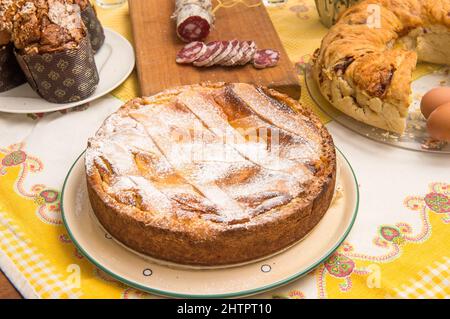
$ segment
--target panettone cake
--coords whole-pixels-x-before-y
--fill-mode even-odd
[[[94,57],[94,48],[99,49],[104,40],[103,30],[89,1],[82,0],[0,0],[0,72],[0,92],[10,89],[27,80],[32,89],[43,98],[52,103],[68,103],[77,102],[91,96],[95,91],[99,82],[99,76]],[[89,22],[89,28],[84,24]]]
[[[20,0],[16,6],[18,8],[13,20],[12,37],[15,47],[21,54],[39,54],[64,51],[77,48],[87,35],[86,29],[82,21],[79,7],[65,2],[64,0],[30,0],[24,1]]]

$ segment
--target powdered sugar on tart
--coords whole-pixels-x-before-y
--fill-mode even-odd
[[[164,92],[153,97],[133,100],[109,117],[89,143],[86,155],[86,164],[88,184],[103,203],[91,198],[95,212],[101,221],[114,211],[124,213],[134,220],[143,222],[149,227],[161,227],[175,231],[186,232],[203,241],[212,236],[217,241],[217,232],[234,229],[249,229],[261,223],[275,222],[286,206],[303,207],[311,191],[329,179],[317,176],[323,173],[322,169],[334,169],[334,152],[329,144],[323,144],[328,137],[318,121],[310,122],[309,118],[280,101],[282,95],[246,84],[206,84],[184,87]],[[154,243],[142,243],[138,250],[154,255]],[[205,259],[190,256],[195,259],[192,263],[209,264]],[[166,259],[180,260],[176,257],[161,256]],[[124,241],[128,243],[135,241],[125,236]],[[116,227],[118,222],[113,222],[109,227]],[[102,205],[109,207],[106,211]]]

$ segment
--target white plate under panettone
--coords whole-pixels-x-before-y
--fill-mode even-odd
[[[100,80],[97,88],[93,94],[87,98],[81,101],[63,104],[57,104],[48,102],[40,97],[27,83],[8,91],[0,93],[0,112],[15,113],[40,113],[58,111],[81,105],[90,102],[107,94],[116,88],[126,80],[134,68],[135,64],[135,57],[134,50],[129,41],[119,34],[105,27],[105,41],[103,47],[95,54],[95,60],[99,74]]]
[[[93,264],[121,282],[147,292],[159,295],[182,298],[217,298],[247,296],[263,292],[286,284],[306,274],[328,258],[347,236],[356,218],[359,200],[358,184],[351,166],[339,150],[337,156],[338,167],[337,190],[331,206],[324,217],[306,238],[278,254],[253,262],[235,266],[200,269],[157,261],[137,253],[117,242],[101,227],[92,210],[87,193],[84,160],[84,152],[75,162],[67,175],[62,192],[62,209],[63,221],[74,244]]]

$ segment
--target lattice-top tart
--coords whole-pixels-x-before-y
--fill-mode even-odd
[[[270,255],[287,247],[304,237],[320,220],[328,208],[333,195],[336,175],[336,162],[333,141],[328,132],[312,112],[288,97],[275,91],[246,84],[205,83],[168,90],[154,96],[134,99],[107,118],[94,137],[89,140],[86,156],[87,185],[93,210],[101,223],[116,239],[135,250],[158,259],[183,264],[210,266],[240,263]]]

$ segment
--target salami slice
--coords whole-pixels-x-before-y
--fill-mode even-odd
[[[238,40],[232,40],[231,42],[232,48],[227,56],[225,56],[222,60],[217,62],[217,64],[224,65],[222,66],[228,65],[228,61],[235,57],[238,53],[240,46],[240,41]]]
[[[221,65],[228,66],[233,66],[238,65],[238,63],[242,58],[244,53],[242,49],[241,50],[242,44],[243,43],[240,43],[237,50],[236,54],[233,56],[228,60]]]
[[[214,22],[214,16],[212,12],[212,5],[211,0],[176,0],[176,8],[172,17],[176,18],[177,34],[180,39],[186,42],[199,41],[205,39],[209,34],[211,27]]]
[[[219,61],[223,60],[223,59],[225,56],[226,58],[233,48],[231,41],[222,41],[222,43],[223,47],[221,52],[206,66],[212,66],[218,64]]]
[[[250,47],[248,51],[246,52],[245,56],[245,60],[242,61],[241,64],[242,65],[248,64],[249,62],[253,61],[255,53],[256,53],[257,49],[257,47]]]
[[[241,41],[240,44],[240,50],[239,48],[240,54],[240,59],[234,64],[238,65],[242,65],[241,63],[245,60],[247,51],[248,51],[250,47],[248,41]]]
[[[214,60],[215,57],[221,53],[223,46],[222,42],[220,41],[212,41],[206,45],[207,49],[205,53],[195,61],[193,63],[194,65],[199,67],[202,66],[207,66],[210,62]]]
[[[263,50],[257,50],[253,58],[253,64],[255,68],[263,68],[272,67],[276,65],[278,63],[280,56],[279,52],[275,50],[269,49],[265,49]]]
[[[244,65],[248,63],[253,60],[253,58],[257,50],[257,46],[255,42],[253,41],[246,41],[248,45],[248,48],[244,54],[244,56],[239,63],[240,65]]]
[[[194,62],[204,54],[205,54],[207,49],[207,45],[205,43],[196,41],[188,44],[183,47],[178,53],[176,58],[176,62],[182,64],[188,64]]]

